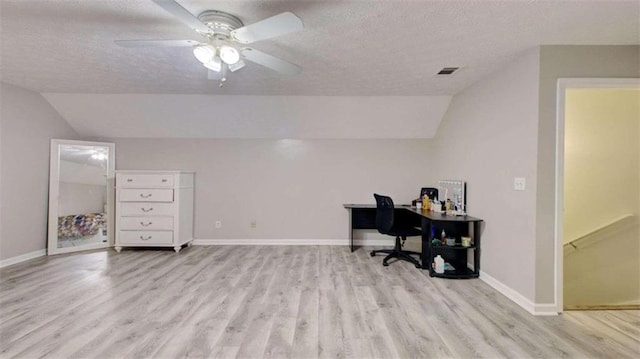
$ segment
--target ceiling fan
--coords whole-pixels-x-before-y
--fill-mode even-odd
[[[291,12],[284,12],[249,25],[245,26],[239,18],[230,14],[215,10],[208,10],[203,12],[196,17],[185,9],[174,0],[151,0],[155,3],[187,25],[206,39],[202,41],[188,40],[115,40],[116,45],[129,48],[146,47],[191,47],[196,59],[208,69],[208,78],[214,80],[220,80],[220,88],[225,83],[229,71],[234,72],[246,66],[244,60],[258,64],[285,75],[294,75],[300,72],[301,67],[244,45],[302,30],[303,26],[301,19]]]

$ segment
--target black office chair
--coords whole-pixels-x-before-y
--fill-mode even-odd
[[[402,250],[402,245],[408,236],[421,236],[421,230],[407,224],[398,223],[394,221],[394,205],[393,201],[390,197],[374,194],[376,201],[376,227],[380,233],[396,237],[394,249],[374,250],[369,254],[373,257],[378,253],[384,253],[388,254],[383,260],[383,265],[388,267],[388,260],[392,258],[396,258],[408,261],[414,264],[417,268],[421,268],[420,262],[410,255],[420,255],[420,253]]]

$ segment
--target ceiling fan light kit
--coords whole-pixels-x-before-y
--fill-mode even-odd
[[[202,45],[194,47],[193,52],[193,53],[197,60],[204,64],[205,64],[210,61],[215,57],[216,53],[215,48],[211,46],[207,45]]]
[[[213,57],[212,59],[202,64],[208,69],[216,72],[220,72],[222,68],[222,62],[221,62],[219,57]]]
[[[230,65],[236,64],[240,59],[240,55],[238,51],[238,50],[233,47],[226,45],[222,45],[224,46],[221,46],[219,51],[221,60]]]
[[[290,12],[285,12],[265,19],[250,25],[244,26],[243,22],[235,16],[227,13],[215,10],[208,10],[195,17],[174,0],[152,0],[158,5],[207,39],[203,43],[191,40],[133,40],[115,41],[121,47],[182,47],[191,46],[195,58],[209,70],[208,79],[219,79],[221,88],[226,80],[227,70],[233,72],[247,66],[243,59],[260,65],[285,75],[293,75],[300,72],[301,68],[296,65],[251,48],[240,47],[240,44],[248,44],[302,30],[303,26],[302,21],[294,14]]]

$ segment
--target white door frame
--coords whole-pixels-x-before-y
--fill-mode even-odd
[[[558,313],[563,313],[563,275],[564,271],[563,266],[563,228],[564,178],[564,168],[565,118],[565,110],[566,90],[574,88],[591,88],[595,89],[602,88],[616,89],[635,88],[640,88],[640,78],[562,78],[557,81],[556,146],[556,168],[555,219],[555,231],[554,235],[555,239],[555,301]]]

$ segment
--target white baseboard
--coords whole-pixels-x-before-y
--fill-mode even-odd
[[[554,303],[549,303],[545,304],[535,304],[534,313],[534,315],[541,316],[555,316],[560,314],[557,310],[557,305]]]
[[[344,246],[348,245],[348,240],[342,239],[195,239],[192,245],[331,245]]]
[[[538,316],[546,316],[557,315],[559,314],[556,309],[556,305],[554,303],[542,304],[538,304],[531,301],[519,293],[493,277],[482,271],[480,271],[480,280],[481,280],[529,312],[530,314]]]
[[[46,249],[41,249],[43,250],[40,250],[13,257],[3,260],[0,261],[0,268],[2,268],[15,264],[29,260],[35,258],[41,257],[46,255]]]
[[[349,245],[349,239],[194,239],[193,245],[266,245],[324,245],[347,246]],[[361,246],[386,246],[393,245],[393,240],[375,239],[354,239],[354,245]]]

